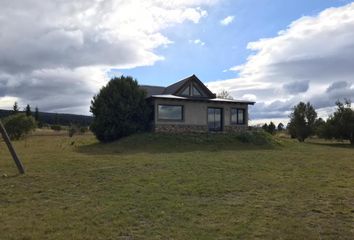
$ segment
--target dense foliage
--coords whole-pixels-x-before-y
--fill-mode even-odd
[[[275,124],[271,121],[269,124],[269,126],[266,122],[262,127],[262,129],[267,132],[271,134],[275,134],[276,128]]]
[[[351,104],[348,100],[343,103],[338,101],[336,104],[337,108],[333,115],[329,117],[326,123],[322,123],[319,128],[319,135],[325,138],[329,139],[333,138],[339,140],[349,140],[351,144],[354,144],[354,112],[351,107]]]
[[[301,142],[302,142],[307,138],[315,133],[315,123],[317,118],[317,114],[313,106],[309,103],[306,104],[302,102],[301,101],[298,105],[293,108],[293,111],[290,116],[290,121],[288,124],[287,128],[292,138],[296,138]]]
[[[278,132],[279,131],[283,131],[284,129],[284,124],[283,123],[279,123],[277,127]]]
[[[91,102],[91,107],[90,109],[93,115],[93,122],[91,125],[91,129],[96,136],[98,140],[105,142],[113,141],[122,137],[138,132],[147,130],[149,126],[150,120],[151,110],[146,101],[146,92],[139,88],[137,81],[130,77],[121,76],[121,77],[112,79],[106,86],[101,89],[99,93],[95,96]]]
[[[61,131],[62,130],[62,126],[60,125],[51,125],[50,128],[55,131]]]
[[[11,140],[17,140],[23,137],[36,128],[35,118],[20,113],[18,114],[11,115],[3,119],[2,121],[7,132]]]

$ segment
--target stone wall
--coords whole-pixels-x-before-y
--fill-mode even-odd
[[[155,125],[154,130],[156,131],[154,132],[173,133],[184,133],[207,132],[208,130],[207,126],[199,125],[188,125],[170,124],[162,124],[160,125]]]
[[[230,126],[224,126],[224,132],[240,132],[245,131],[249,128],[245,125],[232,125]]]
[[[208,132],[208,127],[203,125],[190,125],[170,124],[159,124],[155,125],[154,130],[155,132],[170,133],[203,133]],[[239,132],[247,130],[247,126],[243,125],[245,126],[237,125],[239,126],[224,126],[223,132]]]

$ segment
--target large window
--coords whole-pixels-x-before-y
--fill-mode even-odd
[[[234,124],[245,124],[245,109],[231,108],[231,123]]]
[[[185,96],[198,97],[202,97],[206,95],[197,85],[193,84],[190,84],[184,88],[180,93],[180,95]]]
[[[158,119],[161,120],[180,121],[184,120],[183,119],[183,106],[179,105],[158,105]]]
[[[208,127],[209,131],[222,131],[222,118],[223,120],[222,114],[223,110],[220,108],[208,108]]]

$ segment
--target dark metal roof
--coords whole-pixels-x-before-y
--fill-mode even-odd
[[[147,92],[147,97],[151,97],[152,95],[156,95],[163,94],[163,93],[165,89],[165,87],[157,86],[142,85],[138,86],[143,89]]]
[[[254,102],[243,100],[235,100],[216,98],[210,98],[212,99],[204,98],[186,97],[172,95],[170,94],[162,94],[160,95],[153,95],[149,98],[152,99],[168,99],[173,100],[192,101],[199,101],[217,103],[235,103],[244,104],[253,105],[256,103]]]
[[[188,77],[177,82],[165,88],[165,92],[164,90],[163,94],[175,94],[185,83],[189,81],[192,76],[191,76],[189,77]]]

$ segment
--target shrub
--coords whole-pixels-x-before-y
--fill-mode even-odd
[[[146,92],[139,88],[137,81],[130,77],[121,76],[120,78],[114,78],[104,87],[100,91],[93,99],[91,102],[91,106],[90,110],[93,114],[93,121],[90,128],[97,138],[99,140],[103,142],[107,142],[115,140],[134,133],[144,131],[148,129],[150,122],[150,116],[151,110],[146,101]]]
[[[78,131],[78,127],[77,126],[72,124],[68,129],[68,133],[69,137],[73,137],[75,133],[76,134]]]
[[[3,119],[3,123],[6,130],[11,140],[17,140],[25,136],[36,128],[36,126],[35,119],[31,116],[27,116],[24,114],[21,113],[17,114],[11,115]]]
[[[241,132],[236,134],[236,138],[241,142],[245,143],[249,143],[257,145],[268,145],[273,143],[274,141],[273,137],[272,136],[269,132],[265,131],[244,131],[246,132]]]
[[[61,131],[62,129],[63,128],[59,125],[51,125],[50,128],[55,131]]]
[[[88,128],[86,127],[80,127],[79,130],[81,134],[83,134],[87,132],[88,130]]]

